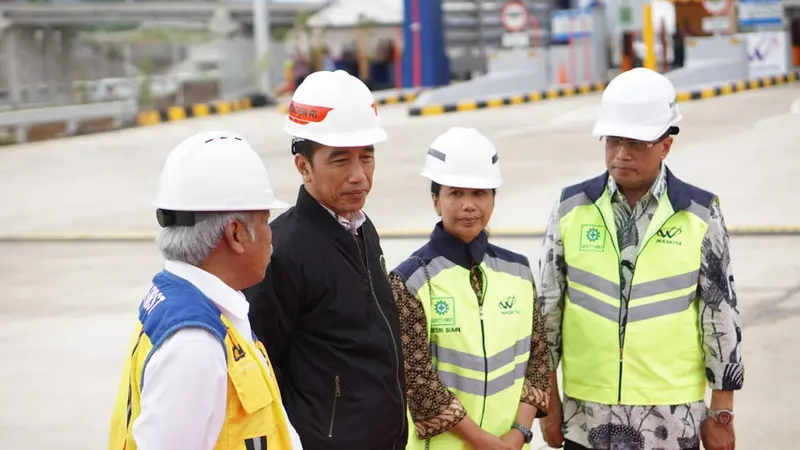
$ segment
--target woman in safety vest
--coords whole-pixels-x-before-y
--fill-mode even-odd
[[[410,436],[407,449],[529,449],[533,419],[546,415],[549,391],[547,346],[544,340],[532,272],[526,257],[489,243],[485,229],[493,211],[496,189],[502,184],[497,152],[492,143],[475,129],[453,127],[438,137],[431,145],[422,175],[430,180],[433,205],[441,220],[434,228],[429,242],[416,251],[389,275],[398,306],[405,363],[406,388],[410,417],[417,436]]]

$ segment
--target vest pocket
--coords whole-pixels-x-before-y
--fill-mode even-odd
[[[273,403],[273,398],[269,389],[265,381],[261,370],[254,360],[251,359],[242,364],[237,365],[233,370],[229,370],[230,379],[236,391],[242,407],[247,414],[251,414]]]
[[[267,445],[267,440],[266,436],[261,436],[263,437],[259,437],[245,440],[245,450],[267,450],[268,446]]]
[[[333,432],[335,420],[336,411],[338,402],[341,396],[340,377],[337,373],[334,378],[334,393],[331,412],[328,437],[331,438],[333,437]]]

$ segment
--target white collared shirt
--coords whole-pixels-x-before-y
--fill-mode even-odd
[[[177,449],[212,450],[215,446],[225,418],[227,395],[227,368],[226,357],[217,338],[205,329],[187,328],[178,331],[168,338],[152,355],[145,369],[141,399],[141,413],[133,425],[133,438],[141,450],[172,450]],[[229,287],[217,277],[197,267],[182,262],[166,261],[165,270],[191,283],[214,302],[243,338],[255,349],[248,317],[249,305],[242,293]],[[285,411],[293,449],[303,449],[299,437],[288,419]],[[256,352],[265,364],[266,362],[260,352]]]
[[[348,231],[354,235],[358,235],[358,228],[362,226],[366,221],[366,214],[362,211],[358,211],[349,215],[349,217],[345,217],[340,215],[324,205],[320,203],[320,205],[328,211],[337,221],[341,225]]]

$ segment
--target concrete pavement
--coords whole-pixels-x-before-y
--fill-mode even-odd
[[[66,450],[101,449],[106,443],[108,421],[138,303],[161,262],[153,243],[19,243],[0,243],[0,281],[5,293],[0,301],[0,441],[0,449],[60,447]],[[0,150],[0,234],[31,231],[57,233],[156,230],[154,213],[150,205],[161,166],[169,149],[190,134],[204,129],[227,128],[247,135],[262,156],[280,196],[292,203],[299,181],[288,150],[289,138],[280,132],[282,117],[275,111],[259,110],[232,115],[4,148]],[[430,228],[435,221],[425,181],[418,175],[431,139],[451,125],[474,126],[487,134],[498,146],[505,183],[500,191],[491,227],[543,227],[560,187],[603,171],[601,144],[589,134],[600,97],[588,96],[515,107],[410,119],[401,107],[381,108],[391,139],[378,148],[378,167],[367,211],[380,228],[417,227]],[[667,162],[678,176],[720,194],[728,225],[800,225],[800,210],[795,199],[800,171],[797,143],[800,139],[800,119],[791,106],[800,99],[800,88],[787,86],[682,104],[686,122]],[[795,385],[800,373],[796,349],[800,343],[800,261],[797,257],[800,237],[733,238],[733,261],[745,327],[746,388],[736,398],[738,449],[794,448],[800,436],[792,410],[800,401]],[[387,264],[391,268],[424,242],[419,240],[384,240]],[[499,239],[494,242],[536,258],[540,240]]]
[[[288,138],[281,130],[283,117],[276,110],[262,109],[236,114],[9,147],[0,150],[0,192],[14,193],[0,202],[0,234],[19,232],[107,232],[157,229],[150,206],[163,160],[172,147],[193,132],[222,127],[243,133],[263,156],[278,195],[293,202],[300,179],[292,163]],[[602,146],[590,134],[600,96],[595,95],[542,102],[538,104],[429,117],[408,118],[402,106],[388,106],[381,109],[391,140],[379,146],[374,188],[366,209],[380,228],[426,227],[435,219],[427,196],[428,186],[419,175],[429,143],[449,126],[475,126],[488,135],[498,147],[505,183],[498,194],[498,205],[491,227],[542,227],[561,187],[603,171]],[[800,141],[799,116],[790,112],[793,102],[800,97],[800,87],[786,86],[680,104],[686,120],[667,163],[678,175],[719,194],[729,225],[800,225],[800,209],[780,211],[781,195],[764,195],[764,190],[785,192],[797,186],[800,165],[785,163],[796,158],[796,142]]]

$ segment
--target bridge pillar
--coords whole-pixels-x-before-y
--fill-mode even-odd
[[[63,99],[70,103],[74,102],[73,87],[73,78],[74,74],[73,59],[73,54],[75,50],[74,40],[76,32],[72,29],[66,28],[60,29],[60,37],[59,42],[60,46],[59,59],[59,76],[58,81],[61,88],[58,95],[59,100]]]
[[[217,52],[217,58],[220,77],[218,83],[218,93],[220,98],[226,100],[237,98],[252,92],[254,85],[253,68],[253,57],[255,50],[253,41],[242,36],[243,28],[241,24],[233,19],[229,11],[224,6],[216,9],[213,17],[209,20],[208,27],[213,34],[213,44]]]
[[[8,102],[12,107],[17,107],[21,104],[20,68],[18,51],[19,31],[17,28],[7,27],[3,30],[0,30],[0,38],[2,42],[3,65],[5,69],[5,77],[7,82]]]
[[[39,90],[40,96],[40,101],[47,103],[55,102],[57,89],[56,82],[57,77],[56,75],[57,67],[55,33],[53,29],[49,27],[45,27],[41,29],[41,55],[42,79],[43,89]]]

